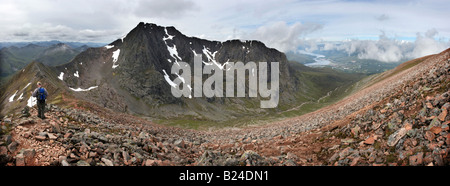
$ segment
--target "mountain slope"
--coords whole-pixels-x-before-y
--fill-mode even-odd
[[[47,115],[49,119],[42,121],[36,117],[36,109],[31,108],[31,117],[20,118],[16,116],[2,119],[2,129],[0,137],[7,146],[0,146],[0,165],[48,165],[81,166],[140,165],[144,166],[165,165],[232,165],[236,166],[275,165],[408,165],[448,165],[450,161],[448,154],[450,141],[448,136],[450,117],[448,111],[450,103],[450,48],[442,53],[430,56],[409,68],[400,68],[389,71],[392,75],[358,91],[337,103],[307,114],[262,126],[204,131],[191,130],[157,125],[141,118],[112,111],[90,103],[82,103],[90,108],[62,108],[52,105]]]
[[[267,156],[274,156],[286,153],[295,160],[297,164],[306,165],[336,165],[340,166],[369,165],[448,165],[450,161],[448,154],[450,141],[448,135],[450,118],[448,112],[450,101],[450,48],[438,54],[429,56],[407,62],[401,67],[392,70],[385,74],[390,76],[360,90],[337,103],[299,117],[289,119],[262,127],[251,129],[248,132],[255,136],[275,136],[257,143],[255,149],[260,149],[260,155]]]
[[[244,41],[234,40],[222,42],[216,41],[210,41],[193,37],[187,37],[173,27],[162,27],[154,24],[140,23],[123,38],[117,40],[104,47],[88,49],[77,56],[69,63],[56,67],[58,75],[62,75],[63,80],[68,87],[84,89],[95,87],[89,91],[76,92],[80,99],[86,99],[117,111],[133,113],[139,115],[160,118],[184,118],[188,119],[222,121],[254,115],[266,115],[290,108],[301,103],[314,98],[306,99],[303,88],[308,88],[302,81],[302,77],[298,77],[297,70],[292,68],[284,54],[274,49],[267,48],[264,44],[258,41]],[[195,55],[201,55],[204,62],[203,67],[208,63],[222,66],[227,62],[280,62],[280,96],[279,107],[274,109],[260,109],[261,98],[249,98],[246,92],[246,99],[240,98],[215,97],[211,98],[204,97],[191,99],[186,97],[176,98],[171,95],[170,86],[164,76],[167,71],[170,79],[176,79],[176,75],[171,73],[171,67],[181,61],[187,62],[193,68],[193,60]],[[316,99],[327,94],[326,92],[319,92]],[[348,78],[345,82],[352,82],[356,79]],[[331,78],[332,82],[343,80]],[[209,75],[203,75],[204,81]]]
[[[62,43],[58,43],[60,44],[53,45],[48,48],[45,49],[45,50],[35,57],[35,61],[40,62],[46,65],[53,66],[55,66],[69,62],[71,59],[81,52],[83,48],[80,48],[81,50],[71,48],[69,45]]]
[[[441,53],[412,60],[391,71],[392,74],[381,76],[387,79],[405,71],[414,72],[417,76],[402,84],[401,88],[386,96],[380,101],[361,110],[343,125],[338,125],[328,132],[328,137],[337,136],[343,141],[347,141],[347,146],[341,145],[329,153],[324,163],[336,165],[433,165],[441,166],[450,164],[450,159],[448,155],[450,142],[449,130],[450,118],[448,111],[450,107],[450,48]]]

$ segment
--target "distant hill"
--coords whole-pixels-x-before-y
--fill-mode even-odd
[[[49,41],[41,41],[21,42],[0,42],[0,49],[5,47],[9,47],[14,46],[19,48],[32,44],[40,46],[47,47],[57,44],[62,43],[64,43],[68,45],[73,48],[77,48],[82,46],[85,45],[91,47],[98,47],[106,45],[104,44],[106,43],[87,42],[70,42],[64,41],[53,40]]]
[[[66,63],[70,61],[74,57],[83,51],[90,47],[97,46],[99,45],[92,42],[90,46],[89,43],[84,43],[70,42],[69,44],[56,41],[50,41],[46,42],[38,42],[32,43],[28,42],[10,43],[2,43],[3,46],[7,46],[0,49],[0,78],[4,78],[11,75],[20,69],[21,69],[34,60],[43,63],[47,65],[54,66]]]

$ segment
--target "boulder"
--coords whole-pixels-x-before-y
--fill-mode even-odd
[[[387,145],[392,147],[396,145],[399,141],[399,140],[405,136],[407,132],[405,128],[402,128],[400,129],[389,136],[387,143]]]
[[[105,163],[106,166],[114,166],[113,162],[110,160],[105,158],[101,158],[101,161]]]

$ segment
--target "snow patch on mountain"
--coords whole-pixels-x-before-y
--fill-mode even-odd
[[[169,83],[169,85],[175,88],[177,85],[178,84],[176,84],[171,80],[169,76],[163,68],[164,77],[167,83]]]
[[[164,29],[165,33],[168,37],[164,37],[163,39],[164,41],[168,40],[172,40],[174,36],[175,37],[176,36],[170,35],[168,33],[167,28]]]
[[[16,92],[9,98],[9,102],[13,102],[14,101],[14,97],[15,97],[18,91],[17,89]]]
[[[167,49],[172,57],[175,59],[175,62],[178,62],[178,60],[182,60],[180,56],[178,54],[176,47],[176,45],[172,46],[174,47],[169,47],[166,42]]]
[[[81,91],[89,91],[93,89],[98,88],[98,86],[92,86],[94,87],[90,87],[86,89],[76,88],[78,89],[76,89],[69,87],[69,89],[72,89],[70,90],[78,92]]]
[[[114,51],[112,56],[113,60],[113,64],[112,68],[114,69],[118,67],[120,65],[116,64],[116,63],[118,59],[120,53],[120,49],[116,49],[118,50]]]
[[[27,106],[30,107],[34,107],[32,106],[36,105],[36,101],[37,101],[35,97],[31,96],[30,97],[27,102]]]
[[[106,45],[105,48],[108,49],[113,48],[115,46],[113,45]]]
[[[22,100],[23,98],[23,94],[22,92],[17,100]]]
[[[227,62],[223,64],[220,64],[216,61],[215,56],[217,52],[216,50],[214,53],[212,53],[208,50],[210,49],[207,49],[204,45],[202,51],[204,55],[208,58],[209,63],[202,62],[206,65],[210,65],[214,64],[218,67],[219,67],[220,70],[224,70],[225,65],[226,65],[229,63]]]
[[[58,75],[58,79],[63,80],[64,72],[61,72],[59,76]]]
[[[170,47],[166,41],[167,40],[171,40],[176,36],[170,35],[168,33],[167,28],[163,29],[165,30],[165,35],[166,33],[167,37],[163,37],[163,41],[165,42],[167,49],[170,54],[170,56],[174,58],[176,63],[177,63],[179,59],[181,62],[182,58],[178,55],[178,52],[175,44],[173,44],[173,47]],[[168,59],[169,63],[170,62],[172,61]]]
[[[30,84],[31,86],[31,83],[28,83],[22,90],[26,89]]]

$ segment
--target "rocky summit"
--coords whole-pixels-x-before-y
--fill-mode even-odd
[[[356,166],[366,165],[377,166],[401,166],[405,165],[420,166],[438,166],[449,165],[450,136],[449,132],[450,116],[450,49],[439,54],[428,56],[407,62],[393,70],[375,76],[359,91],[334,104],[304,115],[275,122],[265,125],[240,128],[232,128],[207,131],[185,129],[160,125],[129,114],[116,112],[89,102],[85,102],[64,96],[61,100],[66,103],[77,103],[72,106],[59,106],[48,104],[46,120],[37,119],[36,107],[32,107],[16,114],[1,118],[0,165],[14,166],[43,165],[82,166],[153,166],[176,165],[215,165],[258,166],[273,165],[282,166],[315,165]]]
[[[292,70],[284,54],[275,49],[269,48],[259,41],[249,41],[231,40],[223,42],[206,40],[194,37],[189,37],[183,34],[174,27],[165,27],[154,24],[141,22],[125,36],[103,47],[89,49],[77,56],[69,63],[56,67],[56,73],[65,84],[73,90],[79,90],[76,94],[81,99],[86,99],[90,101],[121,112],[135,113],[153,117],[172,117],[185,116],[213,120],[226,120],[234,116],[259,113],[266,111],[259,108],[258,100],[248,98],[248,90],[246,100],[222,97],[208,98],[204,96],[194,98],[192,97],[175,98],[171,93],[170,81],[177,78],[176,72],[171,72],[172,65],[177,65],[181,62],[185,62],[192,67],[191,72],[193,72],[194,56],[202,56],[203,66],[216,65],[223,70],[225,62],[280,62],[280,101],[284,104],[289,104],[295,100],[295,92],[300,86],[292,74]],[[242,102],[249,102],[248,108],[241,108]],[[205,74],[202,81],[204,81],[210,76]]]

